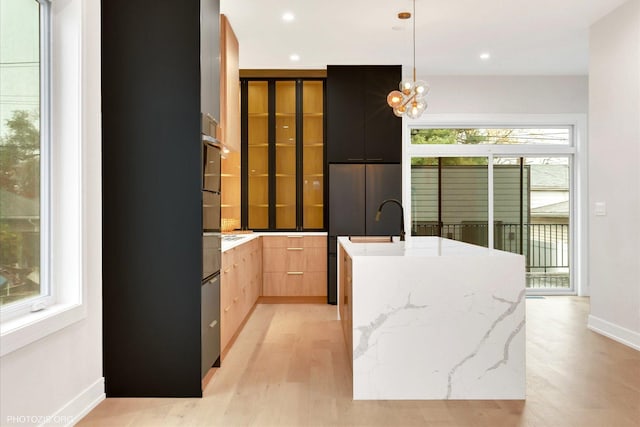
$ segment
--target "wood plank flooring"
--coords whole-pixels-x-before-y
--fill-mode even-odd
[[[210,382],[202,399],[107,399],[80,421],[79,426],[402,426],[635,426],[640,425],[640,353],[586,329],[589,299],[576,297],[548,297],[527,300],[527,401],[352,401],[350,371],[343,335],[333,306],[318,304],[259,304]]]

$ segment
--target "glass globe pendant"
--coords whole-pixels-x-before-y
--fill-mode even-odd
[[[399,117],[406,116],[413,119],[420,117],[426,109],[427,105],[422,99],[429,92],[429,87],[423,80],[416,80],[415,55],[415,0],[413,0],[413,19],[412,23],[413,29],[413,79],[406,78],[401,81],[398,89],[390,92],[387,97],[387,103],[393,109],[393,113]],[[407,12],[402,12],[398,14],[398,18],[403,19],[411,18],[411,14]]]

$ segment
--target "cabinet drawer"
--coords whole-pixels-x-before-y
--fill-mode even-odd
[[[264,274],[263,289],[264,296],[326,296],[326,273],[322,272],[312,272],[292,271],[290,272],[273,272]]]
[[[287,236],[263,236],[263,247],[266,249],[270,248],[297,247],[326,247],[326,236],[318,236],[296,235],[291,235]]]
[[[289,247],[285,248],[270,248],[265,250],[263,256],[263,270],[265,273],[270,272],[306,271],[326,271],[326,249],[319,247],[310,247],[306,248],[300,247]]]

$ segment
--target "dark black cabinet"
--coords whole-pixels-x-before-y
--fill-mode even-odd
[[[362,235],[400,235],[400,209],[395,205],[386,205],[379,221],[375,220],[377,210],[381,202],[387,199],[396,199],[401,200],[402,178],[402,166],[398,164],[330,164],[329,169],[329,236]]]
[[[401,79],[401,66],[327,66],[327,159],[329,163],[354,163],[359,162],[400,163],[402,152],[402,120],[394,115],[386,100],[388,93],[397,88]]]
[[[331,164],[329,167],[329,236],[354,235],[365,235],[365,164]]]
[[[335,66],[327,66],[327,158],[328,162],[363,162],[365,157],[364,150],[364,125],[365,121],[364,110],[364,88],[363,84],[364,72],[363,67]]]
[[[328,303],[337,304],[337,294],[336,259],[337,245],[336,240],[338,236],[361,235],[400,235],[401,211],[397,205],[389,204],[385,206],[379,222],[375,220],[379,205],[386,199],[396,199],[401,200],[402,192],[402,164],[329,164],[329,200],[328,283]]]
[[[103,360],[106,397],[200,397],[202,393],[202,293],[216,290],[202,287],[202,165],[201,108],[210,108],[209,114],[217,115],[219,74],[217,61],[219,0],[185,0],[178,2],[157,2],[151,7],[147,0],[110,0],[101,2],[102,76],[103,314]],[[207,43],[201,44],[201,31],[209,40],[210,50],[206,50]]]
[[[201,330],[202,349],[201,372],[201,376],[204,377],[212,366],[219,366],[219,358],[221,353],[220,344],[220,276],[218,275],[204,283],[201,289],[202,307]]]

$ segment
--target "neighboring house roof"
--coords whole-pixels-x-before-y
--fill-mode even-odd
[[[530,185],[532,190],[568,190],[569,186],[568,165],[540,165],[536,164],[531,166],[530,173]]]
[[[38,218],[40,214],[39,200],[35,199],[30,199],[16,194],[1,188],[0,189],[0,218],[4,219],[19,218]]]
[[[563,202],[555,203],[538,207],[531,209],[531,215],[539,217],[545,216],[552,217],[564,216],[568,216],[569,210],[569,202],[564,200]]]

